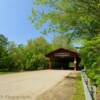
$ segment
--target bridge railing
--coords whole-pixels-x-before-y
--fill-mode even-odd
[[[84,89],[86,100],[96,100],[96,86],[90,84],[90,80],[87,75],[85,71],[86,70],[82,70],[81,72],[82,80],[84,88]]]

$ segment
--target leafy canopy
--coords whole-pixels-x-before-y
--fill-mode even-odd
[[[47,33],[51,32],[66,33],[70,30],[73,30],[73,36],[76,37],[81,38],[85,38],[90,39],[100,33],[100,0],[38,0],[34,0],[32,12],[32,16],[30,18],[33,24],[38,28],[42,27],[42,25],[46,22],[49,28],[47,30],[46,28],[45,34],[47,31]]]
[[[90,41],[85,41],[84,48],[82,48],[80,52],[81,52],[81,55],[82,61],[86,68],[86,70],[88,74],[92,81],[93,82],[97,84],[98,85],[100,85],[100,49],[99,51],[100,47],[100,35],[97,36]]]

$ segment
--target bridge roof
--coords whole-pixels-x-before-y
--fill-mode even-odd
[[[72,57],[79,57],[79,53],[78,53],[74,51],[69,50],[64,48],[60,48],[58,49],[57,49],[47,54],[46,57],[58,57],[56,56],[63,57],[69,56]]]

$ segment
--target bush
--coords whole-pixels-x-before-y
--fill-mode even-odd
[[[100,49],[99,51],[100,47],[100,35],[98,35],[98,36],[94,38],[90,41],[85,41],[84,49],[83,47],[80,52],[81,54],[82,62],[84,65],[86,69],[87,73],[91,80],[93,84],[95,84],[100,85]]]
[[[39,54],[37,55],[33,55],[31,62],[31,65],[29,69],[32,70],[46,69],[48,65],[48,61],[44,55],[43,54]]]

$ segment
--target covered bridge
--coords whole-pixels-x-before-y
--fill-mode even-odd
[[[80,60],[79,53],[73,51],[67,50],[69,49],[60,48],[58,49],[53,51],[46,55],[47,59],[48,57],[49,63],[49,69],[66,69],[64,70],[68,69],[79,70],[79,65],[81,58]]]

